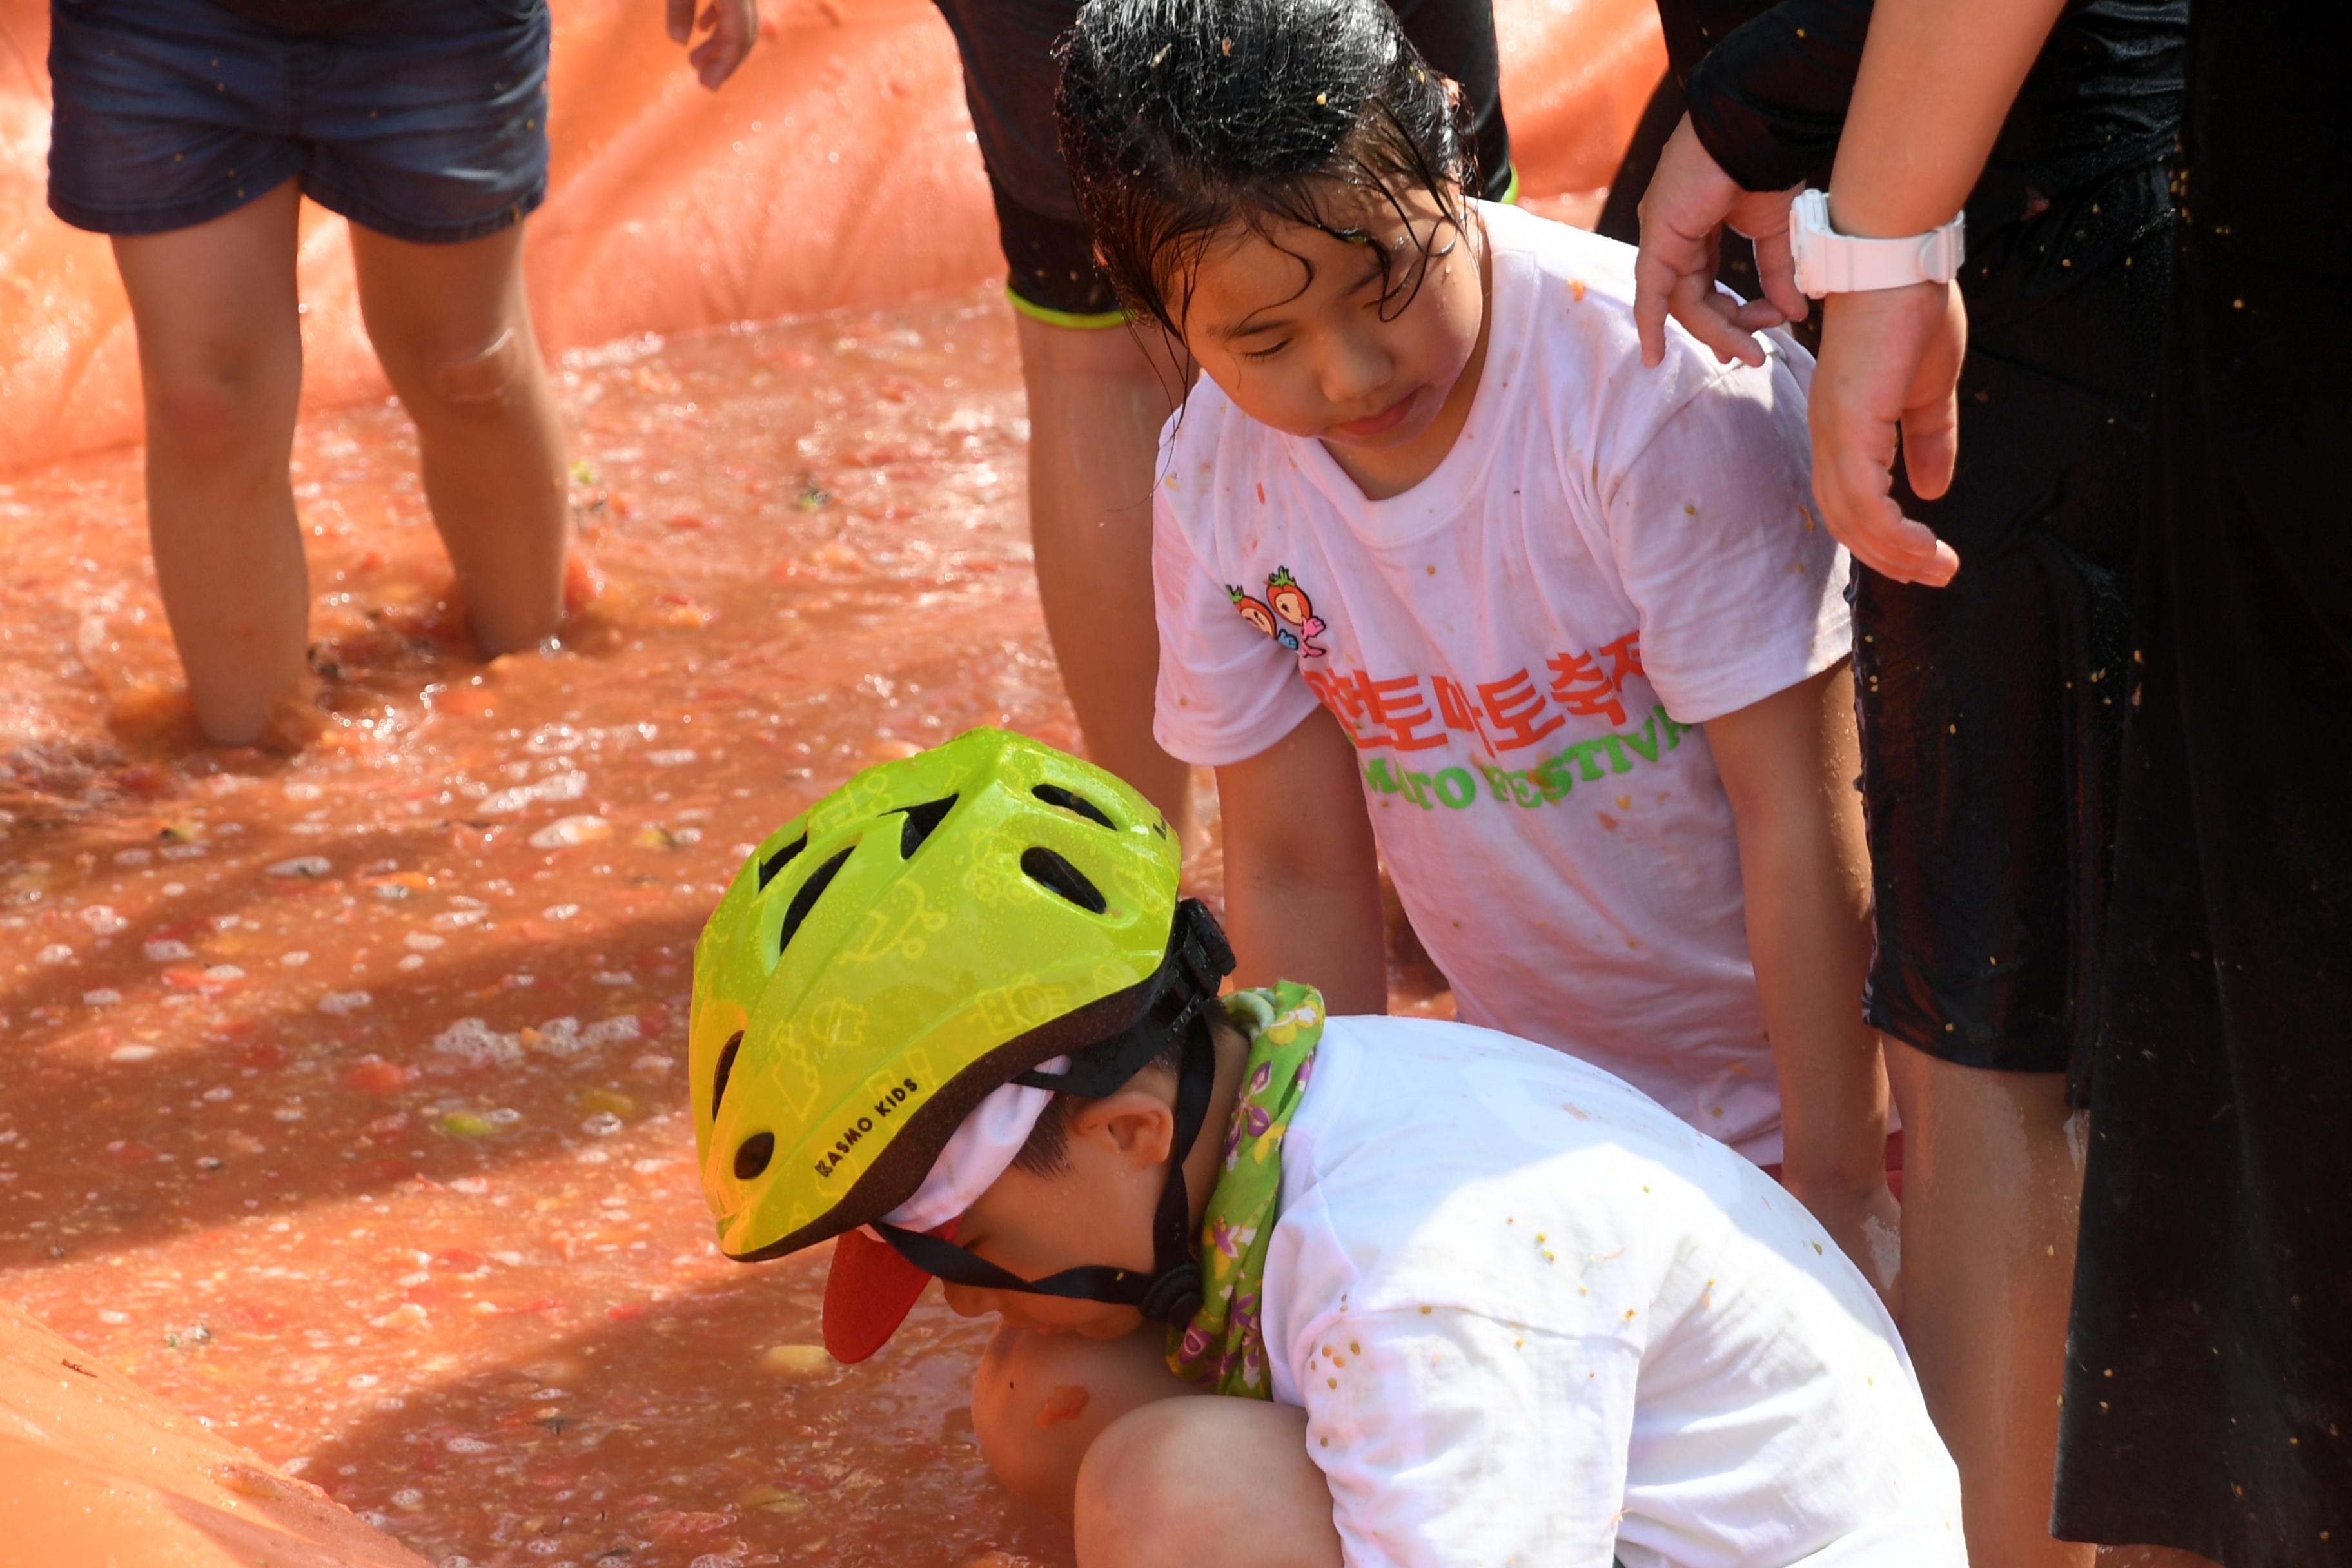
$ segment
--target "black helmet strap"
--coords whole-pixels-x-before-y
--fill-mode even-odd
[[[1234,959],[1217,923],[1197,901],[1188,900],[1179,906],[1168,953],[1137,1024],[1075,1058],[1069,1070],[1059,1074],[1023,1073],[1011,1081],[1093,1099],[1114,1091],[1162,1052],[1172,1036],[1183,1041],[1168,1175],[1154,1217],[1155,1264],[1151,1274],[1097,1264],[1072,1268],[1034,1281],[1022,1279],[949,1241],[877,1220],[873,1228],[908,1261],[944,1280],[977,1288],[1133,1306],[1150,1319],[1181,1323],[1197,1312],[1204,1291],[1194,1249],[1184,1163],[1198,1141],[1213,1093],[1216,1061],[1207,1013]],[[1163,998],[1180,988],[1185,998],[1172,1020],[1154,1019]]]

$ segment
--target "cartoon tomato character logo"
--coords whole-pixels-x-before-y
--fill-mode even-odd
[[[1243,618],[1268,637],[1277,637],[1277,625],[1273,613],[1265,604],[1248,595],[1239,586],[1227,584],[1227,593]]]
[[[1327,629],[1327,623],[1314,614],[1311,601],[1287,567],[1280,567],[1266,578],[1267,591],[1265,600],[1253,596],[1241,587],[1228,584],[1227,592],[1242,618],[1282,647],[1305,658],[1323,657],[1328,650],[1310,640]]]
[[[1297,629],[1295,634],[1280,628],[1274,633],[1277,641],[1307,657],[1320,657],[1328,651],[1310,640],[1326,630],[1326,622],[1315,615],[1310,599],[1286,566],[1278,568],[1267,577],[1267,601],[1276,614]]]

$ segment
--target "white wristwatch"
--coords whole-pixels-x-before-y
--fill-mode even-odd
[[[1797,285],[1807,297],[1896,288],[1925,281],[1949,282],[1958,277],[1965,256],[1962,215],[1925,234],[1897,238],[1868,238],[1840,235],[1831,226],[1827,193],[1808,188],[1796,197],[1791,213],[1791,238]]]

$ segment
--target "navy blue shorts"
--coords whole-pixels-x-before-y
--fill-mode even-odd
[[[47,202],[57,216],[77,227],[121,237],[166,232],[212,220],[295,178],[306,196],[372,230],[408,242],[451,243],[483,237],[518,222],[544,198],[549,153],[546,120],[550,20],[544,0],[407,0],[348,30],[292,33],[244,19],[209,0],[52,0],[49,63],[55,94]]]

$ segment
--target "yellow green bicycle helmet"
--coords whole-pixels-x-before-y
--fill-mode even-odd
[[[699,1166],[723,1253],[742,1261],[782,1256],[868,1226],[926,1271],[996,1286],[1136,1302],[1186,1259],[1166,1256],[1151,1278],[1105,1268],[1063,1283],[1018,1281],[936,1237],[908,1237],[877,1222],[914,1194],[963,1119],[994,1089],[1016,1080],[1075,1094],[1106,1094],[1181,1037],[1192,1037],[1232,959],[1213,918],[1177,892],[1181,852],[1160,813],[1118,778],[1031,738],[983,727],[912,757],[867,768],[770,836],[743,864],[696,946],[689,1060]],[[1188,1057],[1182,1100],[1207,1101],[1207,1083]],[[1171,1312],[1186,1289],[1181,1278],[1162,1285],[1151,1309]],[[1038,1065],[1067,1054],[1074,1064],[1065,1075],[1037,1075]],[[1179,1175],[1176,1247],[1186,1252]]]

